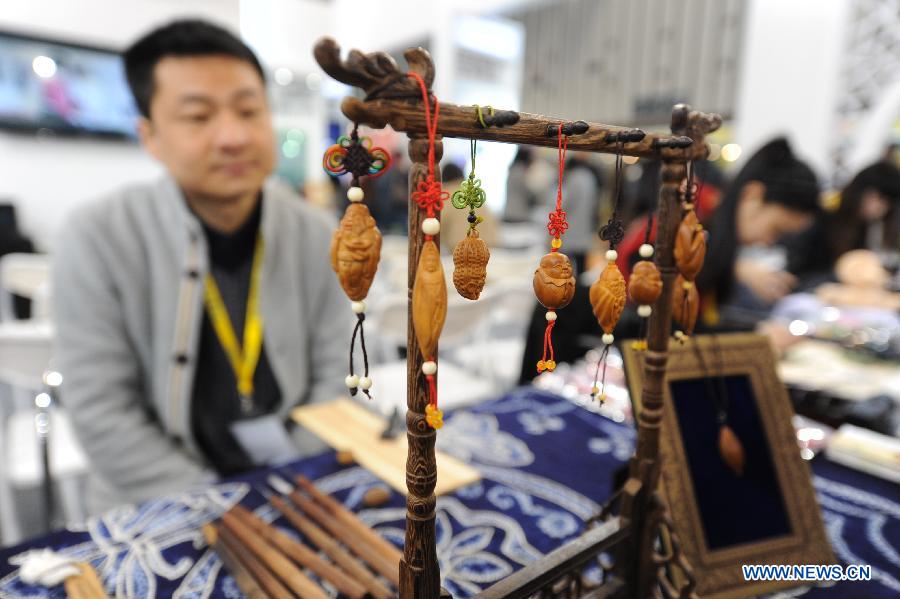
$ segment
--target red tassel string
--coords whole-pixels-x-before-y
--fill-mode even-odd
[[[428,173],[426,179],[419,181],[416,188],[411,197],[418,205],[420,209],[425,210],[427,218],[434,218],[442,210],[444,202],[448,199],[449,194],[442,190],[441,182],[435,179],[435,146],[439,114],[439,102],[433,94],[429,94],[427,87],[422,77],[416,73],[411,71],[406,74],[416,80],[421,91],[425,112],[425,117],[428,140]],[[438,401],[435,374],[425,374],[428,387],[430,415],[426,414],[426,419],[432,427],[436,429],[442,427],[442,415],[438,408]],[[433,240],[433,236],[425,233],[424,238],[427,242]],[[423,356],[428,361],[437,362],[436,356],[428,357]],[[430,103],[432,99],[434,103],[433,118]]]
[[[567,215],[562,209],[562,189],[564,176],[565,160],[567,149],[567,136],[562,133],[562,123],[558,128],[558,182],[556,198],[556,206],[554,212],[549,213],[547,229],[552,238],[551,243],[551,252],[557,252],[562,245],[562,237],[568,228]],[[552,331],[555,325],[556,320],[549,320],[544,334],[542,359],[538,362],[537,369],[539,373],[545,370],[554,370],[556,365],[552,340]]]
[[[556,253],[561,245],[561,238],[568,228],[567,216],[565,211],[562,210],[562,188],[564,175],[565,159],[567,148],[567,136],[563,135],[562,130],[562,124],[558,129],[558,181],[555,211],[550,213],[547,228],[549,233],[554,240],[551,244],[551,251]]]
[[[436,97],[431,93],[431,98],[434,102],[434,114],[432,119],[429,95],[424,79],[418,74],[411,71],[406,74],[418,82],[422,95],[425,111],[425,119],[429,145],[428,150],[428,173],[427,178],[418,182],[416,190],[412,195],[412,199],[425,211],[428,218],[434,218],[441,210],[449,194],[442,190],[441,182],[435,180],[435,144],[439,114],[439,103]],[[433,236],[425,234],[425,240],[432,240]]]

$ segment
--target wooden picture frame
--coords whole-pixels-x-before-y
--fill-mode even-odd
[[[660,450],[662,460],[660,492],[669,509],[684,554],[692,566],[699,597],[726,599],[747,597],[803,584],[790,581],[744,581],[741,564],[837,564],[826,536],[807,465],[801,457],[792,423],[793,411],[783,384],[777,377],[774,355],[766,337],[742,333],[690,337],[684,344],[670,341],[661,423]],[[729,424],[743,444],[746,467],[741,475],[734,473],[720,454],[715,434],[719,429],[717,392],[727,399]],[[622,345],[628,383],[636,415],[640,414],[645,352],[633,349],[629,341]]]

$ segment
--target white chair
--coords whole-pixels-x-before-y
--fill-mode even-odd
[[[47,319],[49,311],[49,281],[50,267],[48,255],[37,254],[11,253],[0,258],[0,321],[14,320],[15,316],[13,305],[13,294],[32,300],[32,319]]]
[[[35,397],[47,387],[44,379],[51,359],[53,329],[49,323],[29,321],[0,322],[0,381],[26,392],[35,400],[26,405],[13,405],[2,414],[0,432],[0,520],[2,527],[4,544],[14,543],[23,537],[24,528],[36,532],[34,525],[22,522],[20,510],[14,508],[14,497],[33,493],[48,481],[57,488],[64,519],[68,522],[81,520],[86,516],[80,487],[88,468],[88,460],[76,439],[64,410],[52,405],[50,394]],[[41,452],[42,436],[38,431],[39,427],[43,429],[49,448],[49,458],[46,470]]]

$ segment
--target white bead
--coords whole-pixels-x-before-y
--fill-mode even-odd
[[[652,307],[649,305],[640,305],[637,310],[638,315],[645,318],[650,316],[652,312]]]
[[[437,371],[437,366],[436,362],[432,361],[425,361],[422,365],[422,372],[426,375],[434,375]]]
[[[345,377],[345,385],[351,389],[359,387],[360,380],[358,376],[354,374],[350,374]]]
[[[361,314],[365,313],[366,305],[364,301],[353,301],[351,305],[352,309],[355,314]]]
[[[427,235],[437,235],[440,231],[440,222],[435,218],[426,218],[422,224],[422,231]]]
[[[557,316],[556,312],[551,310],[552,311],[547,311],[545,316],[547,321],[550,322],[557,320]]]
[[[372,378],[364,376],[359,379],[359,387],[364,390],[369,390],[372,386]]]
[[[347,197],[349,201],[354,202],[358,202],[362,201],[364,197],[364,193],[362,188],[353,186],[348,189],[347,193]]]
[[[611,334],[607,333],[602,336],[602,341],[605,345],[609,345],[613,344],[614,340],[614,336]]]
[[[607,261],[609,262],[613,262],[617,260],[618,255],[616,250],[611,249],[606,252],[605,256]]]
[[[654,253],[654,249],[652,245],[644,243],[640,246],[639,251],[639,255],[644,258],[648,258],[652,257]]]

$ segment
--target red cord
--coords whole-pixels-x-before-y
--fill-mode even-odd
[[[562,210],[562,188],[564,175],[565,159],[567,148],[567,136],[563,135],[562,130],[562,123],[558,128],[558,163],[559,170],[556,203],[555,211],[550,213],[547,228],[549,233],[553,238],[558,239],[567,231],[568,225],[566,212]],[[556,252],[559,248],[553,247],[551,251]]]
[[[434,375],[426,375],[426,379],[428,383],[429,389],[429,403],[433,408],[437,409],[437,393]]]
[[[425,111],[426,128],[428,137],[428,175],[426,179],[418,182],[416,190],[412,195],[412,199],[417,202],[420,208],[425,210],[427,217],[432,218],[443,208],[443,204],[450,194],[442,190],[441,183],[435,180],[435,145],[439,113],[439,102],[432,93],[431,97],[434,101],[434,115],[432,119],[428,89],[420,75],[411,71],[406,74],[418,82],[422,95]],[[432,237],[426,235],[426,240]]]

